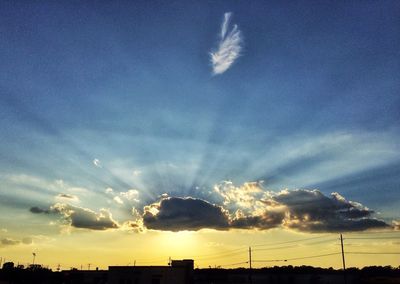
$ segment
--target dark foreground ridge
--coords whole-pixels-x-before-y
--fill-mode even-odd
[[[21,266],[15,267],[12,262],[5,263],[0,271],[0,284],[21,284],[25,283],[40,284],[162,284],[329,284],[391,284],[400,283],[400,266],[396,268],[389,266],[371,266],[360,269],[356,268],[348,268],[345,273],[341,270],[336,270],[332,268],[320,268],[308,266],[300,266],[296,267],[290,266],[272,267],[256,269],[247,269],[243,268],[229,269],[214,268],[202,269],[194,269],[194,261],[189,259],[183,260],[172,260],[169,266],[109,266],[108,270],[80,270],[74,269],[55,272],[40,265],[31,265],[26,268]]]

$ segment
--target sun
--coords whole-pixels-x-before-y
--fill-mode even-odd
[[[195,248],[199,247],[199,243],[198,234],[192,231],[181,231],[179,232],[161,232],[159,235],[159,243],[156,245],[160,246],[161,251],[168,253],[172,256],[176,258],[188,258],[192,257]]]

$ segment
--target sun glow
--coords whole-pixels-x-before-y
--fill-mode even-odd
[[[195,249],[199,247],[199,241],[197,232],[187,231],[181,231],[179,232],[163,232],[158,234],[157,246],[160,250],[173,255],[175,257],[183,257],[190,258]]]

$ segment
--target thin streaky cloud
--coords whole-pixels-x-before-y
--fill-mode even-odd
[[[242,34],[237,25],[235,23],[232,27],[230,24],[232,16],[232,12],[228,12],[224,14],[224,19],[221,28],[220,37],[217,49],[210,52],[210,58],[212,65],[214,75],[222,74],[231,67],[231,66],[241,54],[243,41]]]
[[[232,16],[232,13],[230,12],[224,14],[224,20],[222,24],[221,31],[221,39],[223,39],[225,37],[230,20]]]

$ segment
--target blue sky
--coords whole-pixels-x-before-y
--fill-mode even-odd
[[[336,192],[373,209],[388,223],[399,218],[400,114],[399,80],[400,68],[400,4],[396,1],[297,2],[233,1],[156,1],[80,2],[20,1],[3,1],[0,5],[0,156],[2,220],[6,225],[15,210],[36,224],[37,219],[29,216],[30,206],[50,207],[54,202],[54,195],[66,188],[72,192],[89,192],[79,205],[94,210],[110,208],[115,216],[130,216],[131,206],[113,209],[105,189],[110,188],[116,193],[134,189],[139,191],[141,206],[157,201],[163,193],[177,197],[192,197],[213,202],[220,201],[213,194],[214,186],[228,180],[239,187],[244,183],[263,180],[263,190],[279,191],[285,189],[317,189],[326,195]],[[240,54],[224,73],[214,74],[209,54],[218,48],[224,15],[231,11],[231,29],[235,23],[240,31]]]

